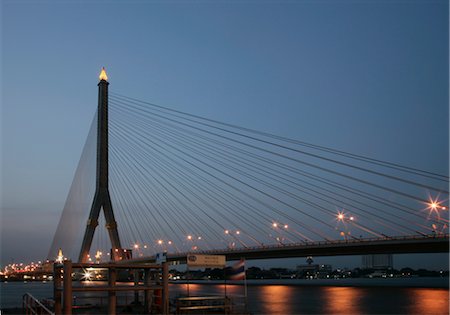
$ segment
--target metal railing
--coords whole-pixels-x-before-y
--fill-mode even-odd
[[[55,313],[50,310],[37,299],[35,297],[28,293],[27,293],[23,295],[22,303],[24,312],[27,315],[35,314],[40,315],[55,315]]]
[[[374,242],[399,241],[435,239],[449,239],[449,234],[445,233],[446,234],[432,234],[418,235],[396,236],[387,236],[380,238],[352,238],[345,240],[338,240],[316,241],[306,241],[298,243],[271,244],[260,246],[244,247],[234,248],[230,248],[211,250],[207,250],[199,251],[196,253],[203,254],[210,254],[220,252],[242,252],[254,250],[269,249],[274,249],[294,247],[310,247],[328,245],[337,245],[354,244],[369,243]],[[185,252],[187,253],[176,254],[179,255],[187,254],[192,254],[192,252]]]

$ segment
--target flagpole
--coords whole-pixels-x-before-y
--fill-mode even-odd
[[[226,271],[226,267],[225,265],[224,272],[224,285],[225,283],[224,289],[224,293],[226,299],[227,296],[227,276]]]
[[[190,278],[189,266],[187,266],[187,280],[186,278],[187,282],[187,296],[190,297],[189,286],[189,276]]]

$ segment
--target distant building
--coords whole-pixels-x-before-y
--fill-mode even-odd
[[[332,270],[332,266],[327,264],[310,264],[306,265],[299,265],[296,267],[297,277],[300,278],[326,278],[331,274]]]
[[[370,255],[366,255],[362,256],[362,268],[365,269],[370,269],[381,270],[392,269],[393,267],[393,258],[392,254],[372,254]]]

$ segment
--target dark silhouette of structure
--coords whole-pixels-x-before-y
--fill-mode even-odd
[[[117,257],[116,253],[122,253],[121,245],[117,228],[117,224],[115,220],[109,190],[108,167],[108,85],[107,76],[104,68],[102,68],[98,85],[99,89],[98,100],[98,112],[97,143],[96,189],[91,208],[78,261],[82,263],[88,262],[88,256],[95,230],[98,224],[98,218],[100,213],[100,209],[103,208],[106,224],[112,247],[112,252],[111,259],[116,261]]]

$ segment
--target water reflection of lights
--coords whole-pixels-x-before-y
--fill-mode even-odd
[[[270,301],[270,303],[266,303],[262,306],[265,314],[293,314],[292,306],[292,302],[295,297],[291,295],[293,292],[292,287],[284,285],[268,285],[264,286],[261,286],[261,295],[258,300],[265,301]]]
[[[413,290],[411,301],[410,308],[407,313],[414,314],[440,314],[444,309],[449,310],[449,301],[448,290],[443,289],[418,288]]]
[[[209,285],[194,283],[189,283],[173,283],[169,284],[170,290],[169,288],[170,294],[180,295],[201,296],[225,296],[225,295],[236,298],[237,296],[244,297],[245,290],[243,285],[229,284],[207,284]]]
[[[324,296],[326,297],[325,302],[325,313],[330,314],[361,314],[363,313],[359,306],[360,302],[360,291],[358,291],[358,288],[348,287],[326,287]]]

